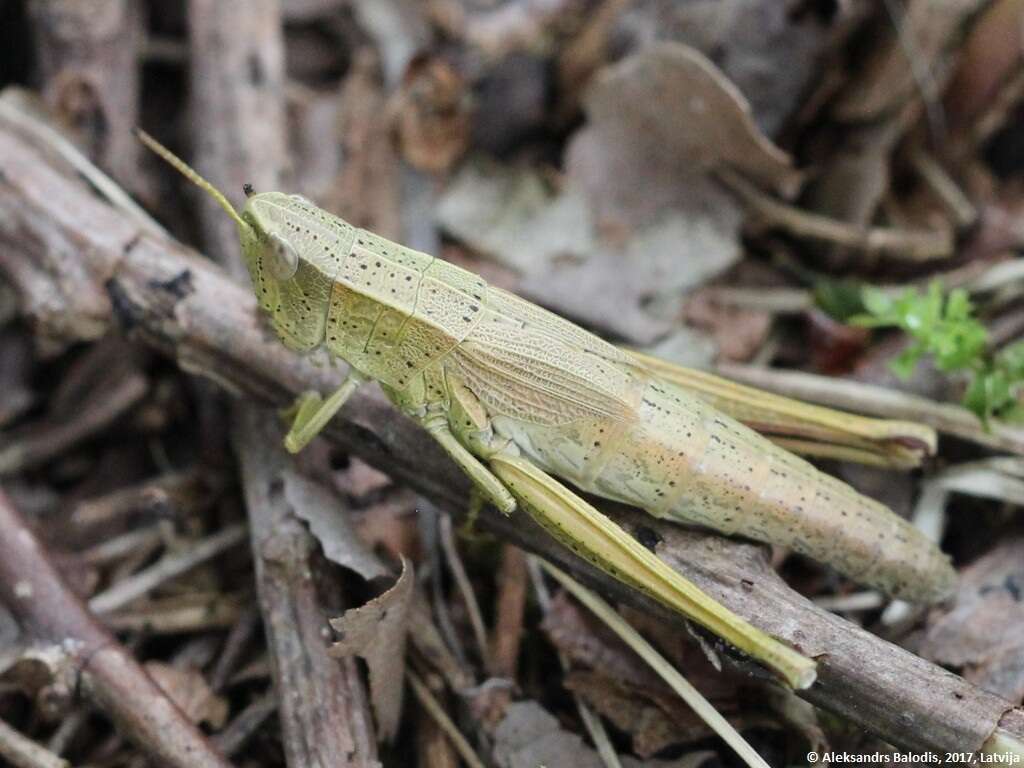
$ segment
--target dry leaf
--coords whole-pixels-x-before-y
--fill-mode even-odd
[[[367,580],[387,575],[389,571],[377,557],[372,554],[358,537],[352,527],[348,510],[343,508],[338,498],[326,488],[294,472],[288,471],[283,473],[284,485],[284,497],[296,515],[308,524],[311,532],[320,544],[325,556],[331,561],[356,572]]]
[[[712,731],[620,639],[563,593],[559,591],[554,598],[541,626],[553,644],[576,664],[588,667],[594,672],[574,671],[565,677],[565,687],[577,693],[600,714],[606,717],[620,730],[632,735],[634,752],[641,756],[650,756],[673,744],[688,743],[709,736]],[[775,720],[760,713],[739,713],[738,702],[743,700],[738,691],[736,678],[716,671],[696,644],[681,641],[677,630],[631,611],[632,617],[640,617],[645,634],[661,634],[668,654],[684,673],[719,710],[730,715],[743,714],[743,724],[776,725]]]
[[[353,500],[361,500],[387,487],[393,483],[390,477],[355,456],[348,456],[348,464],[345,468],[334,473],[335,486]]]
[[[587,261],[557,266],[551,273],[525,278],[520,291],[537,302],[550,306],[590,326],[638,345],[646,345],[665,335],[677,324],[678,308],[671,305],[657,316],[651,311],[659,298],[680,300],[682,294],[725,271],[739,258],[738,231],[740,216],[731,200],[705,180],[698,179],[685,194],[691,197],[691,209],[684,212],[669,211],[648,226],[637,229],[624,247],[604,245]]]
[[[982,0],[911,0],[895,19],[886,18],[879,32],[888,33],[888,39],[877,42],[870,47],[870,59],[859,67],[856,78],[835,107],[834,116],[849,122],[869,122],[922,96],[927,100],[938,99],[941,82],[948,76],[953,55],[952,50],[961,40],[961,33],[970,18],[987,3]]]
[[[605,717],[620,730],[632,736],[632,751],[641,757],[650,757],[671,746],[691,744],[714,735],[714,730],[675,694],[667,689],[660,691],[626,681],[611,680],[599,672],[575,671],[566,676],[565,687],[579,695],[599,714]],[[780,722],[765,708],[757,706],[759,696],[747,698],[754,708],[740,710],[740,700],[734,697],[712,700],[713,706],[738,730],[757,728],[780,729]]]
[[[710,179],[710,174],[722,167],[734,168],[767,186],[786,193],[794,192],[800,177],[785,154],[759,132],[739,91],[699,52],[677,43],[659,43],[601,72],[583,100],[589,122],[572,140],[566,155],[567,190],[579,190],[587,201],[599,231],[606,234],[592,258],[526,279],[521,289],[529,297],[637,344],[648,344],[671,329],[676,321],[672,307],[657,318],[648,309],[661,297],[677,297],[729,269],[740,257],[739,234],[743,216],[735,201]]]
[[[793,168],[791,158],[760,131],[752,118],[748,102],[732,82],[705,56],[693,48],[677,43],[658,43],[602,72],[585,97],[585,107],[591,126],[602,135],[603,142],[634,149],[646,154],[644,165],[659,161],[671,170],[691,176],[704,175],[723,167],[730,168],[787,198],[796,192],[802,175]]]
[[[869,0],[848,0],[833,3],[777,2],[762,0],[714,0],[710,2],[675,2],[671,0],[631,0],[612,34],[616,43],[630,51],[639,50],[657,40],[672,40],[692,46],[711,58],[750,100],[758,124],[768,133],[775,133],[805,101],[810,87],[822,78],[822,64],[833,51],[842,49],[845,35],[857,29],[857,23],[870,13],[877,12],[877,5]]]
[[[601,768],[602,764],[596,752],[586,747],[579,735],[563,730],[556,719],[535,702],[524,701],[510,704],[503,719],[497,726],[494,737],[494,759],[499,768],[534,768],[542,765],[548,768]]]
[[[401,88],[396,97],[396,127],[399,146],[406,161],[417,169],[438,173],[447,171],[465,152],[469,144],[471,129],[468,88],[460,75],[443,59],[423,55],[414,58],[406,72]]]
[[[565,676],[564,686],[581,697],[598,714],[606,718],[619,730],[631,736],[633,752],[642,757],[649,757],[670,746],[690,743],[713,735],[713,731],[678,698],[669,694],[662,697],[647,695],[648,690],[641,686],[630,686],[596,672],[574,671]],[[729,717],[735,726],[735,718]]]
[[[364,606],[346,611],[343,616],[329,620],[339,639],[329,650],[332,656],[339,657],[360,656],[366,661],[369,671],[371,699],[381,740],[390,739],[396,734],[402,707],[404,687],[404,657],[410,607],[414,591],[415,580],[411,563],[403,558],[401,574],[393,587]]]
[[[147,672],[157,684],[194,724],[205,723],[215,730],[222,728],[227,720],[229,709],[226,699],[213,693],[202,674],[197,670],[189,668],[180,669],[161,662],[149,661],[144,665]]]
[[[416,511],[417,495],[407,488],[393,488],[381,499],[361,508],[353,521],[354,527],[363,546],[375,552],[380,552],[389,559],[398,560],[404,555],[418,562],[422,554],[421,532]]]
[[[952,131],[956,133],[973,130],[979,117],[991,106],[999,91],[1019,71],[1021,42],[1020,20],[1024,14],[1024,0],[999,0],[988,6],[971,29],[961,51],[957,69],[950,82],[944,97],[944,105]]]
[[[827,125],[807,144],[818,147],[820,165],[818,177],[806,196],[810,207],[817,212],[854,224],[867,225],[875,218],[879,205],[891,185],[891,157],[899,141],[918,120],[922,109],[932,130],[945,135],[945,117],[937,100],[952,68],[953,50],[968,20],[983,3],[978,0],[917,0],[899,6],[897,19],[884,14],[873,31],[878,40],[867,48],[867,60],[859,63],[830,112],[831,119],[847,124],[838,134],[835,125]],[[841,249],[832,250],[840,263],[846,253]]]
[[[398,237],[400,233],[399,194],[399,162],[390,136],[388,111],[379,81],[379,67],[373,51],[363,49],[356,52],[351,70],[345,81],[340,98],[340,109],[343,158],[342,169],[324,202],[324,208],[340,215],[355,226],[364,227],[387,237]]]
[[[730,361],[747,361],[762,347],[771,328],[772,314],[761,310],[742,308],[716,301],[714,291],[698,291],[689,298],[686,305],[685,316],[688,323],[710,333],[720,352],[721,357]]]
[[[46,645],[22,646],[16,643],[0,646],[0,687],[18,690],[35,703],[41,716],[51,721],[58,721],[65,716],[73,703],[79,686],[82,661],[76,654],[75,644],[70,642],[62,645]]]
[[[563,729],[555,718],[534,701],[522,701],[510,704],[504,718],[497,727],[494,736],[494,763],[501,768],[536,768],[541,765],[547,768],[604,768],[604,764],[596,752],[585,744],[579,735]],[[669,761],[653,760],[641,761],[628,756],[619,756],[623,768],[697,768],[716,756],[714,752],[697,752]]]
[[[1024,538],[1018,537],[1004,542],[961,572],[959,587],[953,607],[930,622],[920,649],[922,656],[943,664],[963,668],[964,678],[1012,701],[1020,702],[1024,696],[1024,561]]]
[[[572,192],[557,194],[538,171],[505,165],[479,158],[464,166],[452,181],[437,206],[436,217],[439,225],[450,234],[497,261],[525,275],[547,273],[555,258],[568,256],[583,259],[594,249],[594,232],[589,211],[583,199]]]
[[[613,679],[632,680],[644,685],[657,686],[662,684],[650,667],[641,661],[625,643],[568,597],[562,590],[555,595],[541,624],[541,628],[555,647],[575,663],[602,670],[605,675]]]
[[[723,272],[740,257],[739,228],[743,217],[734,200],[708,177],[715,169],[728,166],[782,192],[792,192],[800,180],[788,157],[756,129],[744,98],[714,66],[694,50],[676,43],[658,44],[604,71],[586,94],[588,125],[574,136],[566,155],[567,179],[561,192],[552,191],[538,172],[479,161],[467,166],[449,187],[438,207],[438,221],[449,233],[525,275],[520,292],[593,327],[637,344],[647,344],[666,334],[676,323],[678,297]],[[653,309],[666,297],[669,302],[660,314]]]

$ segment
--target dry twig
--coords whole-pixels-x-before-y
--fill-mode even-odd
[[[858,250],[870,254],[879,254],[915,262],[944,259],[952,256],[954,243],[952,232],[944,230],[925,231],[875,227],[862,227],[785,204],[770,197],[738,174],[731,172],[721,172],[718,177],[732,191],[737,194],[750,209],[759,224],[783,230],[795,236]]]
[[[64,583],[40,543],[4,493],[0,492],[0,599],[18,618],[28,633],[38,640],[61,644],[73,653],[79,664],[83,687],[97,705],[115,720],[125,734],[161,764],[183,768],[226,768],[230,766],[144,671],[127,650],[102,628]]]
[[[0,719],[0,756],[17,768],[69,768],[70,764],[47,749],[21,734]]]

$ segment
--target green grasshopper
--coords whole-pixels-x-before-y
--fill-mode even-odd
[[[856,580],[908,600],[936,601],[950,593],[956,576],[945,556],[921,533],[880,504],[861,495],[712,406],[716,388],[736,387],[614,346],[558,316],[486,282],[474,273],[354,227],[297,195],[246,190],[248,201],[240,214],[218,190],[155,140],[140,133],[144,143],[215,199],[234,220],[257,298],[284,344],[303,354],[321,347],[350,364],[346,380],[325,399],[313,392],[300,397],[285,445],[293,453],[309,443],[362,383],[375,379],[400,411],[420,423],[469,477],[480,495],[506,514],[521,506],[557,539],[613,577],[648,594],[700,624],[775,671],[792,687],[808,687],[815,678],[815,662],[757,629],[701,592],[558,479],[592,494],[639,507],[654,515],[788,547],[834,567]],[[853,417],[837,414],[803,421],[793,402],[771,397],[764,412],[774,411],[810,438],[841,429]],[[934,437],[903,425],[925,443]]]

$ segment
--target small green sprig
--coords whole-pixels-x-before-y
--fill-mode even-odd
[[[851,324],[872,328],[899,327],[913,339],[913,343],[890,363],[890,367],[900,378],[909,379],[920,358],[931,355],[938,370],[945,372],[967,372],[970,378],[962,403],[986,422],[993,417],[1015,421],[1024,420],[1024,407],[1019,399],[1024,389],[1024,341],[1014,343],[997,353],[990,352],[988,330],[974,315],[974,309],[966,290],[954,289],[946,295],[940,282],[935,280],[924,293],[909,288],[897,297],[868,285],[861,290],[861,299],[867,313],[850,317]]]

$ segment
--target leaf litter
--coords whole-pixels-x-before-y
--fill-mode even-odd
[[[357,655],[365,660],[369,668],[370,694],[381,739],[389,740],[397,733],[403,698],[404,655],[409,627],[409,614],[415,583],[412,565],[403,559],[401,575],[391,588],[361,607],[348,610],[341,616],[330,621],[338,639],[330,648],[331,655],[342,658]]]
[[[1021,166],[1017,145],[1024,89],[1018,67],[1020,0],[886,3],[671,2],[667,0],[305,0],[284,5],[291,164],[287,184],[355,222],[468,267],[610,337],[695,367],[742,360],[771,379],[775,366],[807,371],[820,393],[844,375],[941,399],[915,413],[974,442],[944,439],[940,460],[913,477],[834,468],[872,494],[918,513],[916,519],[966,566],[954,603],[926,615],[895,611],[878,597],[847,617],[1015,702],[1022,700],[1019,597],[1021,479],[1015,427],[950,413],[965,383],[926,367],[905,383],[885,373],[907,346],[897,334],[850,329],[847,311],[819,297],[847,295],[851,285],[967,284],[995,348],[1007,348],[1021,333]],[[541,620],[531,599],[522,608],[516,661],[493,671],[470,625],[491,636],[501,625],[495,542],[477,530],[453,537],[457,557],[442,557],[426,503],[380,471],[324,445],[310,451],[283,481],[281,499],[308,527],[329,567],[309,571],[340,636],[332,653],[360,680],[356,656],[365,660],[373,712],[368,741],[384,740],[382,764],[453,764],[418,739],[423,717],[401,719],[406,668],[415,670],[472,749],[491,765],[604,766],[567,691],[597,712],[623,765],[689,768],[722,760],[728,751],[624,646],[561,594]],[[199,545],[240,510],[218,406],[193,381],[147,354],[123,355],[125,338],[104,338],[85,361],[69,337],[80,322],[47,305],[45,334],[16,319],[19,297],[0,280],[0,368],[10,386],[0,402],[3,438],[39,433],[32,462],[16,461],[4,485],[56,550],[54,559],[85,598],[131,580],[166,553]],[[272,691],[265,641],[245,628],[253,574],[244,553],[236,552],[158,585],[107,620],[191,717],[216,734],[244,733],[250,709],[295,691]],[[776,765],[828,742],[869,753],[879,745],[857,728],[708,661],[706,647],[651,616],[623,613]],[[55,694],[76,687],[62,649],[29,649],[0,610],[0,703],[18,727],[80,763],[139,759],[134,747],[74,723],[60,739],[50,728],[71,702]],[[194,67],[182,17],[149,2],[149,41],[137,60],[187,81]],[[780,550],[772,560],[790,584],[816,599],[857,598],[851,585]],[[237,737],[245,764],[271,764],[289,734],[270,729]],[[188,99],[173,77],[167,90],[142,89],[146,114],[186,114]],[[166,490],[171,478],[207,474],[217,477],[182,494]],[[101,384],[124,377],[133,387],[72,386],[87,371]],[[73,439],[62,438],[45,414],[77,424]],[[185,239],[194,227],[170,210],[167,225]],[[78,422],[106,398],[113,401],[109,417]],[[99,332],[91,311],[77,338],[90,343]],[[389,590],[376,592],[399,562],[403,572]],[[169,122],[168,131],[187,147],[187,133]],[[413,566],[431,594],[417,592]],[[25,32],[36,48],[55,44]]]

